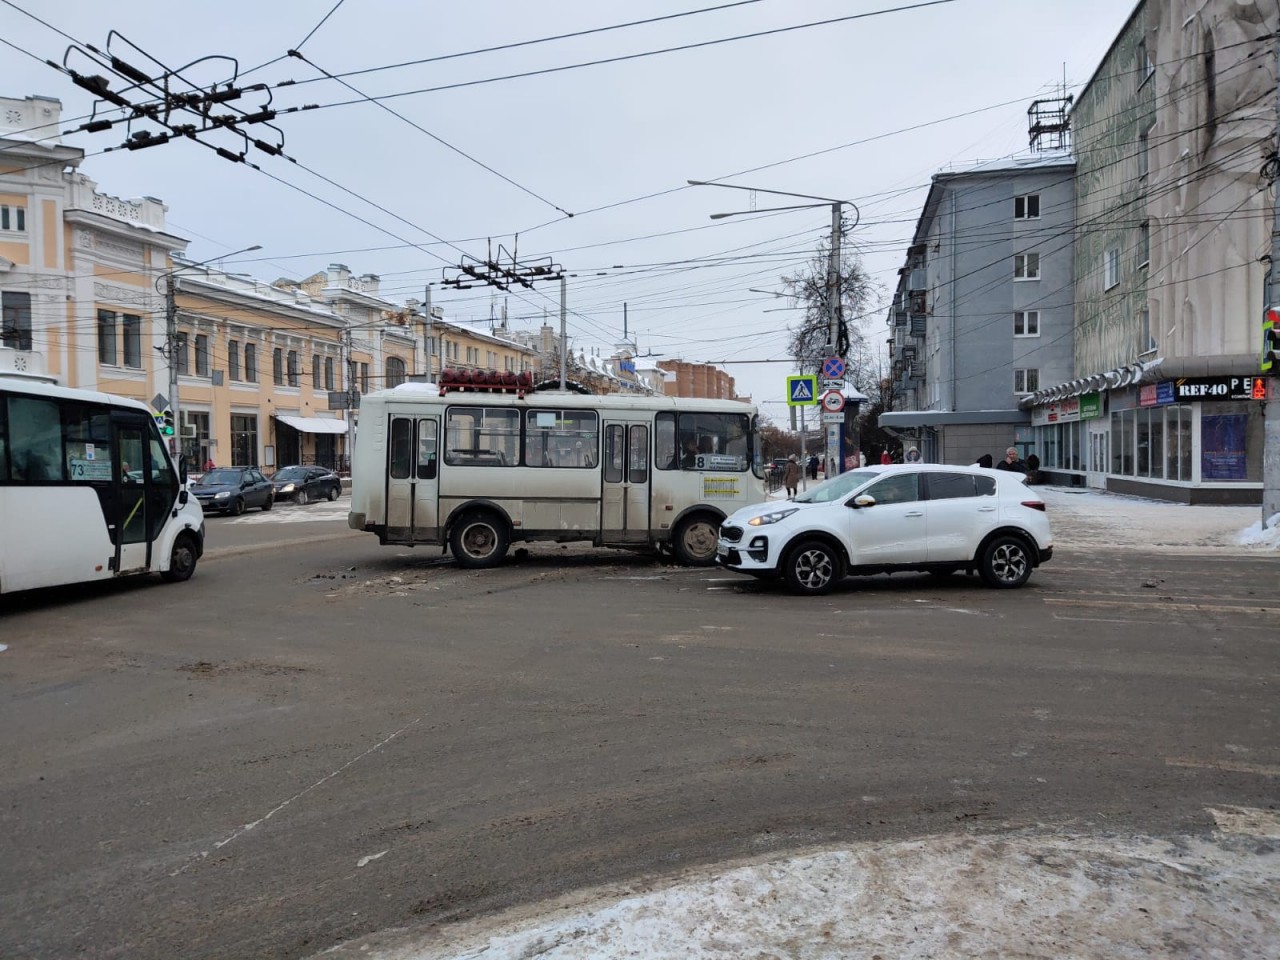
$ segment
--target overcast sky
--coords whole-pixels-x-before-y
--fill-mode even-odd
[[[3,96],[49,95],[62,99],[67,129],[92,110],[92,97],[37,58],[62,62],[71,39],[104,48],[113,29],[112,53],[145,70],[157,69],[124,41],[176,69],[213,54],[236,58],[245,83],[299,81],[273,90],[273,107],[322,106],[278,119],[288,159],[252,152],[261,173],[189,142],[93,155],[123,142],[123,128],[65,138],[90,154],[81,168],[112,196],[157,196],[169,205],[169,224],[199,260],[260,243],[264,249],[223,264],[265,280],[309,275],[335,261],[382,277],[386,296],[422,298],[426,283],[452,320],[484,322],[502,309],[503,293],[439,288],[443,267],[501,244],[524,260],[548,256],[569,271],[569,333],[573,347],[609,353],[622,334],[624,305],[641,354],[721,363],[772,417],[784,418],[788,303],[749,289],[781,289],[777,278],[805,263],[830,226],[829,208],[709,220],[710,213],[752,210],[752,193],[684,184],[693,178],[855,201],[862,220],[850,237],[886,293],[891,289],[931,174],[951,163],[1023,152],[1029,101],[1087,81],[1133,6],[1128,0],[959,0],[605,64],[385,99],[398,118],[367,99],[648,52],[911,5],[913,0],[634,0],[630,2],[479,0],[451,5],[392,0],[299,0],[111,0],[0,0],[0,36],[36,57],[3,48]],[[319,73],[335,74],[455,54],[720,6],[704,12],[606,32],[345,77],[354,90]],[[545,312],[558,323],[557,283],[508,298],[512,327],[538,327]],[[199,85],[231,77],[228,61],[206,61],[183,71]],[[81,73],[102,71],[75,52],[67,62]],[[883,311],[876,310],[869,336],[884,343]],[[759,193],[756,209],[789,202]],[[308,57],[269,63],[293,47]],[[257,93],[240,102],[250,110],[264,101]]]

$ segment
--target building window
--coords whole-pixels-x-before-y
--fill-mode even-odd
[[[297,351],[289,351],[287,355],[287,382],[290,387],[296,387],[300,386],[300,375],[299,360]]]
[[[1119,284],[1120,278],[1120,252],[1118,248],[1111,248],[1104,253],[1104,289],[1109,290]]]
[[[0,324],[0,343],[15,350],[32,351],[32,332],[31,299],[29,293],[11,292],[4,292],[0,297],[2,320]]]
[[[141,321],[138,316],[125,314],[122,318],[123,360],[124,366],[136,369],[142,368],[141,343]]]
[[[360,372],[360,389],[362,393],[369,393],[369,365],[366,361],[359,364]]]
[[[273,350],[272,364],[273,368],[273,383],[280,386],[284,383],[283,366],[283,356],[281,347]]]
[[[118,362],[117,353],[117,315],[110,311],[99,310],[98,315],[98,355],[100,364],[113,365]]]
[[[324,383],[325,389],[331,391],[335,389],[335,381],[334,360],[331,356],[324,359]]]
[[[1040,266],[1038,253],[1015,254],[1014,275],[1014,280],[1038,280],[1040,276]]]
[[[1212,143],[1216,131],[1217,119],[1216,88],[1216,55],[1212,34],[1206,31],[1204,35],[1204,49],[1203,58],[1205,101],[1204,143],[1206,148]]]
[[[1157,348],[1157,343],[1151,332],[1150,311],[1148,307],[1144,307],[1140,314],[1140,352],[1144,354],[1154,352]]]
[[[257,374],[256,351],[256,345],[247,342],[244,346],[244,369],[245,381],[252,383],[256,383],[258,378]]]
[[[25,207],[20,205],[7,205],[0,205],[0,230],[12,232],[25,232],[26,228],[25,219]]]
[[[321,358],[319,354],[313,354],[312,373],[313,389],[319,389],[321,385]]]
[[[1040,199],[1038,193],[1014,197],[1014,219],[1038,219],[1040,215]]]
[[[1016,311],[1014,315],[1014,337],[1036,337],[1040,336],[1039,311]]]
[[[257,467],[258,453],[257,416],[232,414],[230,418],[231,446],[232,465]]]
[[[1153,126],[1141,132],[1138,138],[1138,159],[1139,173],[1140,177],[1145,177],[1149,174],[1150,160],[1149,154],[1150,142],[1150,132],[1154,127],[1154,123]]]
[[[1140,71],[1142,79],[1139,83],[1144,83],[1154,72],[1154,63],[1150,56],[1145,39],[1138,41],[1136,53],[1136,59],[1138,70]]]
[[[195,372],[197,376],[206,377],[210,376],[210,364],[208,336],[203,334],[196,334],[194,343],[195,365]]]
[[[240,370],[240,346],[238,342],[231,339],[228,343],[228,376],[231,381],[238,381],[241,379]]]
[[[1018,394],[1028,394],[1036,392],[1039,388],[1038,368],[1014,369],[1014,392]]]
[[[1150,256],[1150,221],[1145,219],[1139,228],[1138,255],[1138,264],[1140,268],[1145,267],[1149,264]]]
[[[188,334],[184,332],[176,333],[175,360],[177,371],[180,375],[187,375],[189,371]]]
[[[399,386],[405,382],[406,367],[405,363],[402,359],[395,357],[387,357],[385,364],[385,386],[388,388]]]

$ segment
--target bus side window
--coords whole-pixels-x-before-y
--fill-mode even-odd
[[[8,481],[9,477],[7,442],[7,404],[4,398],[0,395],[0,482]]]
[[[674,413],[663,412],[658,414],[655,421],[654,434],[654,465],[657,469],[664,470],[678,469],[680,465],[676,445],[676,419]]]
[[[418,424],[418,452],[417,479],[422,480],[435,479],[437,471],[437,428],[436,421],[432,419],[419,419]]]
[[[41,398],[11,397],[8,406],[8,425],[20,442],[10,444],[9,455],[12,460],[12,475],[14,480],[30,483],[45,483],[65,480],[65,467],[62,456],[63,434],[59,402]]]

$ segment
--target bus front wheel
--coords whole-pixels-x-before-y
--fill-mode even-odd
[[[183,582],[190,579],[195,570],[198,557],[198,550],[194,538],[189,534],[183,534],[176,537],[171,553],[169,568],[161,573],[162,580],[171,583]]]
[[[718,519],[709,514],[697,514],[683,520],[676,529],[672,541],[672,549],[678,562],[687,566],[709,566],[715,563],[718,534]]]
[[[449,537],[450,550],[459,565],[468,568],[486,568],[495,566],[505,558],[509,543],[509,536],[504,522],[489,511],[466,514],[454,524]]]

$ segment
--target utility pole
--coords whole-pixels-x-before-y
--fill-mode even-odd
[[[175,284],[174,274],[171,270],[166,276],[165,308],[166,322],[166,339],[169,377],[168,394],[169,408],[172,414],[174,426],[174,435],[169,438],[169,451],[176,461],[181,446],[182,426],[179,407],[179,373],[178,366],[179,346]],[[196,467],[203,470],[204,464],[200,463]]]
[[[566,382],[567,376],[567,289],[565,276],[560,277],[560,375],[559,380],[560,390],[564,392],[567,388]]]
[[[1263,480],[1261,525],[1266,528],[1273,516],[1280,513],[1280,379],[1270,375],[1267,379],[1267,397],[1263,409]],[[1280,187],[1274,179],[1271,185],[1273,198],[1273,223],[1269,287],[1264,296],[1267,308],[1280,308],[1280,203],[1276,195],[1280,192]],[[1272,167],[1280,166],[1280,42],[1276,42],[1277,92],[1276,96],[1277,126],[1274,157]]]
[[[347,372],[346,405],[345,415],[346,423],[346,458],[349,474],[351,470],[354,448],[354,413],[357,408],[358,394],[356,387],[356,366],[352,351],[352,336],[348,318],[342,333],[342,348],[344,356],[344,365]]]
[[[425,289],[425,342],[426,364],[426,383],[435,383],[432,369],[433,353],[433,338],[432,295],[431,289],[428,285]]]

